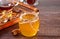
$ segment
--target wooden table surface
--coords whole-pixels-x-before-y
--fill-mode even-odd
[[[11,33],[12,30],[18,27],[18,24],[13,25],[13,26],[0,31],[0,39],[60,39],[60,0],[40,0],[39,4],[40,5],[36,7],[40,10],[40,24],[41,22],[40,28],[38,34],[34,37],[28,38],[21,35],[15,36],[14,37]]]

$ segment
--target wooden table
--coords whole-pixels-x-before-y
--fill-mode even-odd
[[[28,38],[21,35],[15,36],[14,37],[11,33],[12,30],[18,28],[18,24],[13,25],[13,26],[0,31],[0,39],[60,39],[60,0],[40,0],[39,5],[40,6],[37,6],[40,11],[40,24],[41,22],[40,28],[38,34],[34,37]]]

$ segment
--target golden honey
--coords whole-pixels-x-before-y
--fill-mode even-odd
[[[19,23],[19,29],[22,35],[29,37],[35,36],[37,34],[39,27],[39,17],[33,14],[27,13],[29,14],[22,15],[22,17],[20,18],[23,18],[19,20],[21,20]]]

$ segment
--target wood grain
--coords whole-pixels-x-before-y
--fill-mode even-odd
[[[60,0],[41,0],[39,6],[38,5],[39,11],[40,9],[40,15],[41,25],[39,33],[39,35],[43,35],[52,36],[60,36],[60,2],[59,4]],[[40,4],[41,4],[41,5],[40,6]],[[39,7],[40,7],[41,8],[39,8]]]
[[[14,25],[13,26],[6,29],[0,31],[0,39],[60,39],[60,0],[40,0],[39,5],[40,6],[37,6],[40,11],[40,16],[39,14],[40,18],[40,24],[41,22],[40,28],[38,34],[34,37],[28,38],[21,35],[15,36],[14,37],[11,33],[12,30],[18,28],[18,24]]]

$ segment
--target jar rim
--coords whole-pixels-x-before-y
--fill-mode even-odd
[[[39,19],[38,14],[32,13],[23,13],[22,15],[21,13],[20,20],[20,21],[23,20],[22,23],[26,23],[33,22],[37,21]],[[23,18],[24,15],[28,15],[27,14],[35,15],[34,16],[32,20],[24,19]],[[27,20],[27,21],[26,22],[26,20]]]

